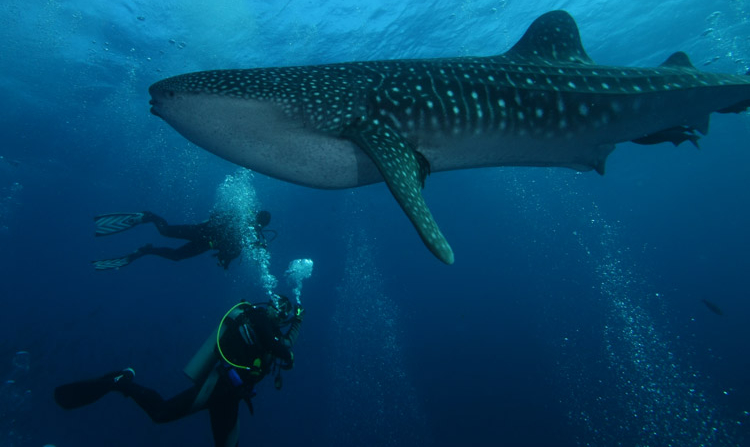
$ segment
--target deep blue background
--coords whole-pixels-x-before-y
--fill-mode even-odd
[[[744,445],[750,422],[748,295],[750,126],[747,115],[713,115],[710,134],[701,140],[701,148],[621,144],[608,160],[606,176],[560,169],[499,168],[441,173],[430,176],[423,194],[456,254],[455,266],[444,266],[426,250],[383,184],[345,191],[315,191],[256,175],[251,182],[262,205],[273,213],[272,272],[280,279],[280,292],[290,291],[282,273],[293,258],[313,258],[316,268],[302,289],[308,315],[296,351],[297,362],[280,393],[263,383],[251,417],[242,409],[241,445],[511,445]],[[189,70],[334,62],[363,59],[495,54],[507,50],[537,15],[561,7],[574,13],[591,58],[605,64],[656,66],[675,50],[686,50],[700,69],[736,73],[747,70],[750,48],[747,2],[670,1],[544,2],[495,1],[263,2],[7,1],[0,8],[0,126],[3,143],[0,147],[0,379],[17,381],[0,385],[0,445],[211,445],[207,414],[157,427],[133,404],[114,394],[87,408],[65,413],[50,399],[54,385],[128,366],[136,368],[138,381],[171,396],[190,384],[180,370],[232,303],[261,293],[254,267],[245,261],[223,272],[208,254],[178,263],[147,257],[120,271],[94,272],[89,261],[124,254],[147,242],[163,242],[152,227],[139,228],[111,238],[93,238],[92,216],[104,212],[153,210],[175,223],[202,221],[216,201],[217,188],[239,168],[191,145],[148,111],[148,84]],[[11,360],[20,349],[30,352],[29,372],[14,370]],[[725,311],[721,317],[709,312],[700,299],[712,300]]]

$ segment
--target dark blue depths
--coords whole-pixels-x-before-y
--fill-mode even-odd
[[[741,445],[748,440],[750,390],[745,383],[750,364],[745,354],[750,312],[746,282],[750,253],[747,138],[750,131],[747,116],[715,116],[699,152],[691,147],[621,145],[609,158],[605,177],[559,169],[501,168],[436,174],[428,178],[424,195],[456,253],[456,264],[447,268],[431,257],[382,184],[344,191],[318,191],[240,173],[236,167],[190,145],[148,113],[146,87],[161,75],[152,71],[114,92],[105,86],[129,75],[120,65],[91,67],[76,76],[74,63],[62,76],[43,64],[31,76],[41,88],[35,93],[3,86],[9,106],[1,112],[4,142],[0,154],[0,292],[4,324],[0,325],[0,442],[4,445],[211,445],[208,418],[204,413],[167,425],[155,425],[131,403],[114,394],[85,409],[64,413],[50,398],[54,385],[128,366],[136,368],[137,380],[170,395],[190,385],[180,369],[234,301],[262,296],[263,288],[253,261],[246,258],[225,272],[209,254],[177,263],[147,257],[117,272],[94,272],[88,261],[129,252],[146,242],[163,242],[152,228],[138,228],[110,239],[93,237],[92,216],[103,212],[153,210],[176,222],[202,221],[216,203],[227,177],[241,178],[270,212],[279,237],[270,245],[270,273],[279,279],[279,292],[292,291],[283,274],[291,259],[314,259],[315,273],[303,283],[302,300],[308,310],[293,370],[286,374],[281,392],[266,382],[259,387],[254,416],[241,412],[241,445],[510,445],[668,445]],[[629,63],[649,51],[619,55],[616,62]],[[724,315],[713,314],[700,300],[720,305]],[[10,66],[5,79],[23,78]],[[71,87],[54,86],[62,77]]]

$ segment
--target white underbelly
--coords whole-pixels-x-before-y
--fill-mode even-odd
[[[179,106],[159,111],[160,116],[192,142],[205,149],[234,163],[272,177],[306,186],[329,189],[347,188],[375,182],[382,180],[373,163],[356,145],[348,140],[314,130],[301,120],[288,118],[280,108],[270,103],[220,97],[203,96],[196,98],[185,98]]]
[[[302,119],[291,119],[277,106],[267,102],[204,95],[184,98],[172,105],[159,110],[160,116],[192,142],[232,162],[269,176],[305,186],[328,189],[349,188],[382,181],[382,177],[369,157],[351,141],[316,130]],[[590,169],[605,158],[611,148],[604,148],[581,139],[581,135],[569,139],[559,136],[546,138],[532,135],[510,135],[499,132],[491,132],[478,135],[441,136],[434,134],[404,137],[419,144],[417,148],[429,161],[432,172],[492,166],[562,166],[582,170]]]

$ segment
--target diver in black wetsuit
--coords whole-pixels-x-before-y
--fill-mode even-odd
[[[181,260],[199,255],[209,250],[215,250],[219,265],[227,269],[232,260],[238,257],[243,249],[242,222],[229,213],[213,213],[208,220],[198,224],[176,225],[169,225],[165,219],[148,211],[140,213],[128,213],[106,214],[95,217],[96,236],[104,236],[114,234],[144,223],[153,223],[162,236],[187,240],[189,241],[179,248],[155,247],[151,244],[144,245],[134,252],[122,257],[91,262],[97,270],[104,270],[120,268],[145,255],[154,255],[175,261]],[[267,244],[265,232],[276,233],[272,230],[265,230],[271,219],[269,211],[259,211],[249,226],[254,230],[256,238],[253,246],[265,248]]]
[[[185,369],[185,373],[194,381],[194,386],[167,400],[163,399],[156,391],[134,383],[135,372],[130,368],[111,373],[99,378],[60,386],[55,389],[55,401],[65,409],[78,408],[94,402],[111,391],[117,391],[133,399],[157,424],[176,420],[205,409],[209,411],[215,447],[236,447],[238,443],[237,419],[240,401],[245,401],[252,415],[253,411],[251,400],[255,395],[254,386],[272,371],[276,373],[274,384],[277,389],[281,388],[280,370],[292,369],[294,361],[292,346],[298,336],[304,312],[301,306],[292,306],[287,298],[277,294],[277,299],[264,305],[254,305],[242,302],[232,308],[225,316],[217,329],[196,354]],[[284,335],[280,329],[288,325],[288,329]]]

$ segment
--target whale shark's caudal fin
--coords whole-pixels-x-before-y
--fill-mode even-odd
[[[376,119],[362,117],[344,130],[342,135],[355,143],[372,159],[393,195],[416,229],[423,241],[433,254],[446,264],[453,264],[454,255],[450,246],[438,227],[421,194],[425,178],[429,171],[429,165],[426,159],[411,146],[405,139],[389,126]]]

